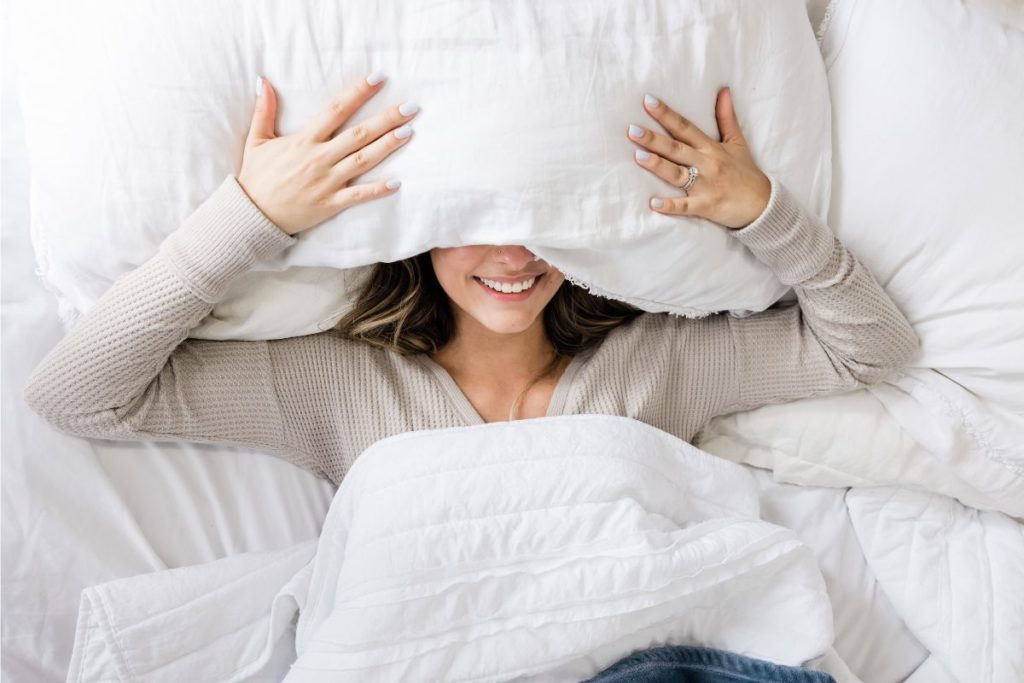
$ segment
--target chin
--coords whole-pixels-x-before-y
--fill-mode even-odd
[[[541,311],[529,314],[518,313],[513,315],[507,313],[503,314],[495,311],[477,311],[469,311],[474,319],[489,330],[497,334],[518,334],[530,328],[536,321]]]

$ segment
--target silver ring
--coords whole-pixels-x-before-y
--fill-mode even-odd
[[[685,184],[680,189],[686,195],[695,183],[699,175],[699,168],[692,166],[688,168],[688,178]]]

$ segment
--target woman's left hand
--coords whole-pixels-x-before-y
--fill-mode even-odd
[[[767,206],[771,190],[770,180],[756,165],[739,126],[729,88],[719,90],[715,111],[721,142],[714,140],[663,102],[649,95],[644,97],[644,108],[669,134],[665,135],[631,124],[626,131],[627,137],[645,148],[636,150],[635,161],[676,188],[683,188],[689,177],[688,167],[697,166],[699,175],[689,191],[679,196],[656,196],[651,199],[651,208],[663,214],[702,217],[732,229],[744,228],[758,218]]]

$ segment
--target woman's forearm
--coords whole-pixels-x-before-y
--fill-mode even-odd
[[[175,379],[169,358],[213,307],[235,276],[251,268],[256,261],[277,253],[297,241],[268,220],[247,198],[233,176],[228,176],[211,196],[168,237],[149,261],[120,277],[76,323],[33,372],[23,392],[31,408],[65,431],[84,435],[114,438],[129,429],[130,415],[140,421],[146,389],[156,390],[163,370],[165,383]],[[162,387],[161,405],[177,397],[166,387]],[[253,362],[267,355],[252,345]],[[152,411],[153,405],[147,405],[144,412]]]
[[[767,208],[755,222],[731,233],[742,242],[785,283],[794,287],[799,305],[772,309],[741,319],[725,316],[732,337],[739,381],[736,388],[737,409],[828,392],[847,390],[881,381],[907,364],[918,350],[920,341],[909,322],[862,262],[844,246],[825,222],[804,208],[779,180],[772,177],[772,194]]]
[[[919,347],[919,340],[910,323],[860,259],[842,244],[827,224],[802,206],[785,186],[773,179],[774,210],[766,216],[772,223],[752,226],[733,232],[760,260],[768,265],[784,284],[793,286],[806,324],[814,333],[862,382],[870,383],[895,368],[902,368]]]

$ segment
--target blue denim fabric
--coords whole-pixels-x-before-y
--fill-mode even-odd
[[[637,651],[620,660],[584,683],[835,683],[835,679],[826,673],[804,668],[783,666],[721,650],[688,646],[665,646]]]

